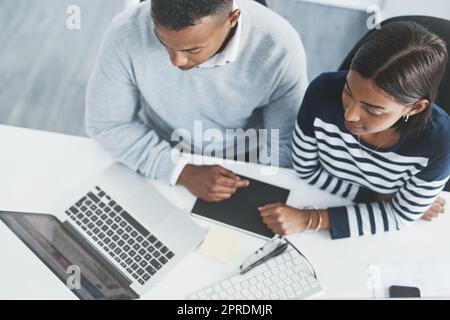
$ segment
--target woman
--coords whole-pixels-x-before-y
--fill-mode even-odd
[[[309,87],[300,110],[294,134],[293,151],[294,167],[300,178],[315,186],[345,198],[354,200],[354,205],[317,210],[305,210],[292,208],[279,204],[272,204],[259,208],[263,220],[272,231],[279,234],[291,234],[308,230],[329,229],[333,239],[375,234],[404,228],[421,218],[430,219],[443,212],[444,202],[438,195],[443,189],[450,174],[450,118],[445,111],[433,104],[446,66],[448,55],[444,41],[418,24],[406,22],[398,22],[389,24],[374,32],[362,46],[353,59],[350,71],[324,74],[317,78]]]

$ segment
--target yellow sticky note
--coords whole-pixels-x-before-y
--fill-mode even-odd
[[[239,241],[239,236],[237,233],[222,229],[216,228],[211,228],[206,236],[204,241],[200,247],[199,252],[205,256],[209,257],[223,263],[227,263],[232,260],[237,248]]]

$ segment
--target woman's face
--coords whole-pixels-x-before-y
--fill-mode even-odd
[[[346,83],[342,95],[344,110],[345,126],[353,135],[362,135],[382,132],[390,128],[403,116],[407,114],[413,113],[411,109],[397,102],[390,96],[380,89],[370,80],[364,79],[357,71],[350,71],[347,77]]]

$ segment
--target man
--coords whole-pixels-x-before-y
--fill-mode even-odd
[[[154,0],[145,2],[115,18],[106,35],[88,85],[86,101],[86,131],[117,160],[147,177],[185,186],[193,195],[208,201],[219,201],[229,198],[237,189],[248,185],[248,181],[242,181],[233,173],[219,166],[201,166],[190,163],[181,157],[173,139],[174,131],[183,132],[182,136],[193,135],[200,122],[203,131],[213,129],[224,137],[223,141],[215,141],[228,155],[231,148],[235,152],[236,137],[227,138],[227,129],[268,129],[267,135],[278,136],[279,150],[272,150],[273,139],[269,139],[266,148],[271,150],[271,163],[291,167],[290,147],[294,121],[308,83],[307,79],[305,52],[299,36],[289,23],[273,12],[252,0]],[[196,153],[204,152],[205,142],[186,139]]]

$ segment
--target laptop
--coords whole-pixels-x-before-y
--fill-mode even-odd
[[[80,299],[136,299],[148,291],[172,268],[188,253],[198,246],[205,238],[205,231],[195,224],[188,215],[178,209],[136,173],[119,164],[115,164],[80,187],[57,205],[51,215],[9,212],[0,212],[0,220],[33,251],[36,256]]]

